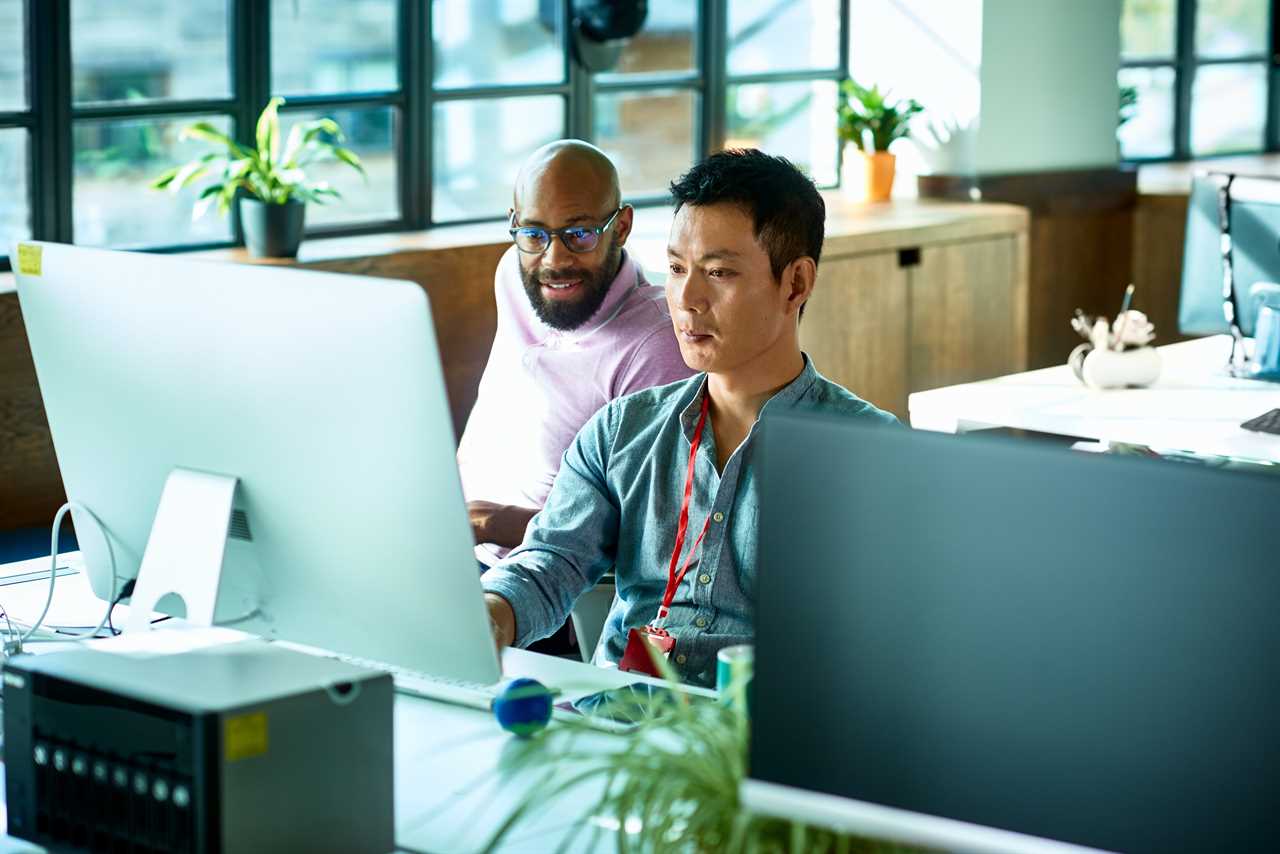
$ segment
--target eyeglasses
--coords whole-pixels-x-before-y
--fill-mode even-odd
[[[540,254],[548,250],[553,237],[559,236],[564,246],[573,253],[586,253],[595,249],[603,233],[608,230],[619,213],[623,210],[624,206],[618,208],[602,226],[571,226],[559,229],[548,229],[536,226],[515,226],[515,213],[512,214],[510,233],[518,250],[527,254]]]

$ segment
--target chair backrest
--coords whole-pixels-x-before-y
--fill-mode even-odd
[[[613,575],[604,578],[593,588],[582,595],[576,602],[571,614],[574,629],[583,661],[589,664],[593,659],[594,653],[601,637],[604,625],[616,594],[616,587],[613,580]]]

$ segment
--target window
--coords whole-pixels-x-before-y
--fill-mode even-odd
[[[0,241],[7,244],[9,239],[20,239],[32,236],[29,177],[30,173],[30,142],[33,119],[30,104],[27,71],[27,30],[24,0],[0,0],[0,187],[5,188],[0,193]],[[0,244],[0,255],[7,254],[8,246]]]
[[[1280,93],[1280,64],[1275,60],[1276,0],[1124,0],[1121,24],[1122,61],[1119,76],[1122,97],[1136,95],[1136,102],[1123,107],[1118,135],[1123,160],[1188,159],[1194,157],[1257,152],[1280,148],[1276,101]]]
[[[620,46],[579,45],[573,23],[573,0],[133,0],[0,0],[0,187],[1,269],[8,269],[7,239],[28,237],[124,248],[172,249],[232,245],[239,241],[234,218],[191,218],[196,192],[166,193],[148,189],[152,177],[208,148],[181,136],[183,126],[207,121],[244,143],[252,143],[256,115],[272,95],[284,96],[283,127],[324,115],[337,119],[366,168],[366,178],[335,163],[311,168],[343,193],[341,201],[307,211],[308,234],[350,234],[496,219],[505,215],[517,169],[533,148],[564,135],[588,139],[609,153],[618,166],[628,202],[664,201],[670,181],[707,153],[729,145],[753,145],[787,156],[827,186],[838,182],[834,87],[847,68],[847,0],[649,0],[644,28]]]

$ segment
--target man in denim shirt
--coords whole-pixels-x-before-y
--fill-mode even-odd
[[[557,629],[578,597],[613,568],[619,589],[596,654],[596,664],[618,663],[632,630],[654,622],[664,598],[685,490],[689,486],[688,533],[675,565],[690,567],[674,593],[665,627],[675,642],[669,660],[682,678],[697,685],[713,684],[718,649],[752,641],[759,501],[752,456],[760,417],[770,411],[805,410],[895,424],[895,418],[821,376],[799,346],[798,321],[814,286],[824,230],[825,206],[813,183],[786,160],[747,150],[716,153],[671,185],[676,210],[669,241],[669,274],[666,296],[683,359],[699,373],[690,379],[631,394],[608,403],[586,423],[566,452],[547,503],[531,523],[522,545],[482,576],[497,645],[525,645]],[[696,453],[690,453],[704,420]]]

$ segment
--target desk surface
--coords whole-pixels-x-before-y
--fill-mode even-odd
[[[538,741],[522,741],[502,730],[489,712],[397,694],[395,704],[395,802],[397,844],[404,850],[437,854],[480,851],[539,776],[532,771],[518,773],[510,767],[513,759],[529,749],[538,750]],[[520,826],[500,851],[555,851],[572,828],[590,828],[594,821],[585,811],[599,794],[600,785],[589,783],[576,788]],[[633,675],[521,650],[506,650],[502,659],[504,675],[533,677],[568,694],[599,690],[635,681]],[[101,603],[92,599],[84,573],[58,578],[53,615],[60,600],[78,605],[61,611],[78,623],[88,610],[100,615]],[[5,593],[0,599],[20,617],[28,620],[43,602],[47,581],[40,579],[0,588]],[[570,852],[615,850],[609,835],[601,835],[594,847],[586,846],[591,834],[585,831]],[[618,737],[603,732],[584,735],[605,752],[625,743]],[[43,849],[7,836],[0,836],[0,851],[39,852]],[[21,564],[0,565],[0,578],[30,568],[27,564],[47,566],[47,558]],[[0,831],[4,826],[3,791],[0,787]]]
[[[950,433],[994,427],[1008,427],[1104,441],[1144,445],[1157,449],[1280,463],[1280,437],[1243,430],[1238,424],[1280,406],[1280,384],[1231,378],[1224,372],[1231,341],[1226,335],[1159,347],[1162,363],[1161,377],[1150,389],[1094,390],[1081,385],[1067,365],[912,394],[908,400],[912,427]]]

